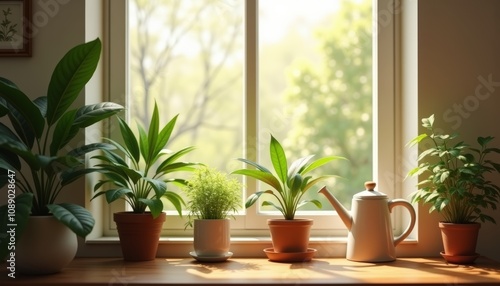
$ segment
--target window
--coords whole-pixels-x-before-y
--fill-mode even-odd
[[[385,142],[394,142],[394,125],[393,53],[384,47],[393,48],[393,33],[375,28],[392,29],[392,24],[382,27],[378,21],[372,20],[372,10],[388,9],[390,1],[273,0],[202,0],[141,1],[128,0],[128,18],[121,18],[119,11],[127,11],[120,1],[110,1],[111,37],[120,37],[120,25],[129,27],[123,39],[111,39],[110,70],[110,93],[120,96],[115,101],[125,101],[128,108],[128,119],[144,122],[148,117],[154,101],[158,102],[164,122],[179,113],[179,117],[171,147],[175,150],[188,145],[199,147],[186,160],[201,161],[228,173],[242,166],[234,158],[245,157],[266,163],[270,132],[283,143],[288,156],[296,158],[309,154],[346,156],[350,161],[338,161],[319,171],[340,175],[343,179],[324,183],[348,207],[353,194],[362,190],[364,181],[375,179],[381,191],[393,197],[395,180],[386,180],[374,170],[394,171],[393,144],[377,144],[379,136],[385,136]],[[242,209],[232,226],[236,234],[259,234],[258,229],[267,231],[265,219],[278,214],[269,209],[247,209]],[[316,234],[332,235],[332,229],[345,229],[339,218],[333,219],[334,213],[328,202],[323,200],[324,209],[306,208],[298,214],[315,218],[313,230]],[[183,220],[173,215],[167,227],[176,229],[179,235],[185,234]],[[256,182],[246,181],[247,188],[242,193],[242,199],[260,187]],[[380,73],[377,63],[384,63],[385,73]],[[126,51],[119,47],[119,42],[126,42]],[[374,34],[380,40],[372,46]]]

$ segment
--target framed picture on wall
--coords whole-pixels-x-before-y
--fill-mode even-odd
[[[0,0],[0,56],[5,57],[31,57],[31,36],[30,32],[31,18],[31,0]]]

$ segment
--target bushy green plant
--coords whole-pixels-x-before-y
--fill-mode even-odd
[[[138,123],[139,137],[136,137],[126,121],[119,117],[118,122],[120,129],[123,144],[106,137],[105,140],[115,146],[116,150],[103,150],[103,154],[91,157],[103,162],[96,165],[96,170],[104,175],[105,179],[100,180],[94,187],[94,192],[110,183],[112,188],[96,193],[92,199],[105,194],[106,202],[111,203],[119,199],[123,199],[131,206],[134,213],[145,213],[148,207],[154,218],[158,217],[163,210],[163,203],[161,199],[165,198],[172,203],[181,216],[184,202],[181,196],[173,191],[167,190],[167,183],[176,183],[185,186],[186,180],[179,178],[171,178],[167,176],[174,172],[185,171],[193,171],[193,167],[196,163],[177,161],[184,155],[195,149],[191,146],[174,152],[164,148],[168,143],[176,122],[178,115],[174,117],[164,126],[160,129],[158,106],[155,104],[148,131]]]
[[[286,220],[293,220],[297,209],[308,203],[312,203],[319,208],[322,207],[321,202],[315,199],[311,200],[302,200],[303,195],[313,186],[317,183],[330,177],[335,177],[335,175],[323,175],[313,178],[311,175],[305,176],[310,172],[332,161],[345,158],[338,156],[328,156],[311,161],[314,155],[305,156],[295,161],[288,167],[286,155],[280,143],[271,134],[270,147],[270,158],[276,175],[267,168],[255,162],[242,158],[237,159],[257,169],[242,169],[232,172],[232,174],[239,174],[254,178],[272,187],[274,190],[270,189],[253,193],[246,200],[245,207],[247,208],[253,205],[259,198],[263,194],[271,195],[277,199],[278,205],[270,201],[263,201],[261,206],[272,206],[281,212]]]
[[[194,171],[192,176],[188,181],[184,189],[188,201],[187,206],[189,213],[188,225],[192,226],[192,218],[203,219],[226,219],[231,212],[236,212],[241,205],[241,192],[243,185],[236,179],[230,178],[225,174],[216,169],[205,166],[202,166]]]
[[[444,222],[455,223],[470,223],[479,220],[483,222],[488,221],[495,223],[494,219],[482,211],[488,208],[495,209],[500,197],[500,188],[486,177],[487,173],[500,172],[500,165],[491,159],[491,155],[500,153],[500,149],[487,147],[494,137],[477,137],[478,149],[458,140],[458,134],[439,134],[434,126],[434,114],[429,117],[422,119],[422,126],[430,131],[420,134],[408,143],[409,147],[419,143],[431,143],[429,148],[422,150],[418,158],[419,165],[409,172],[407,176],[417,176],[423,178],[418,184],[418,190],[412,194],[412,201],[431,204],[430,212],[437,211],[443,215]]]
[[[110,148],[109,144],[95,143],[73,147],[69,144],[81,130],[115,114],[124,108],[120,105],[109,102],[97,103],[74,108],[72,106],[86,84],[94,74],[101,54],[101,41],[97,39],[87,43],[81,44],[69,50],[57,64],[52,74],[46,95],[32,100],[26,95],[11,81],[0,77],[0,117],[8,116],[11,127],[0,122],[0,168],[2,172],[0,179],[0,187],[11,184],[23,194],[31,194],[30,215],[52,215],[79,236],[84,237],[94,228],[94,218],[84,207],[70,203],[56,203],[56,199],[68,184],[95,170],[85,167],[85,155],[90,152]],[[11,177],[15,171],[15,178]]]

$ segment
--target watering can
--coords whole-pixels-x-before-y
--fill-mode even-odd
[[[366,182],[365,185],[366,190],[354,195],[350,212],[324,187],[317,192],[324,194],[333,206],[349,231],[348,235],[346,257],[348,260],[364,262],[386,262],[396,260],[395,247],[409,235],[414,227],[416,219],[415,211],[412,205],[407,201],[403,199],[397,199],[389,200],[386,194],[374,190],[376,182]],[[409,224],[402,234],[396,237],[393,236],[393,228],[391,222],[390,213],[395,206],[401,206],[406,208],[409,212],[411,217]]]

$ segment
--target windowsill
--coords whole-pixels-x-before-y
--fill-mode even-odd
[[[267,259],[233,258],[221,263],[200,263],[191,258],[158,258],[152,261],[140,262],[126,262],[119,258],[77,258],[59,274],[39,276],[21,276],[17,275],[15,279],[9,278],[3,266],[1,271],[0,284],[5,285],[143,285],[178,285],[225,284],[229,285],[244,284],[275,284],[304,285],[311,284],[356,285],[377,284],[446,285],[481,284],[500,285],[500,263],[480,256],[473,265],[463,266],[448,264],[441,258],[398,258],[395,262],[379,263],[366,263],[349,261],[342,258],[315,258],[309,262],[285,263],[271,262]]]
[[[271,241],[270,237],[231,237],[231,244],[244,244],[249,243],[264,244],[270,243]],[[348,241],[346,237],[310,237],[310,243],[329,243],[344,244]],[[190,237],[160,237],[160,244],[188,243],[192,244],[194,238]],[[100,237],[86,240],[86,243],[91,244],[98,244],[119,243],[119,238],[116,236],[110,236],[108,237]],[[417,243],[417,239],[410,239],[406,238],[401,244],[408,244]]]
[[[266,256],[263,250],[273,246],[269,236],[255,237],[232,236],[230,250],[233,254],[233,258],[265,258]],[[339,237],[335,236],[327,237],[316,236],[310,238],[309,247],[318,250],[314,257],[323,258],[340,258],[345,257],[347,241],[347,237]],[[81,252],[81,256],[88,257],[121,257],[121,250],[118,237],[100,237],[102,238],[87,239],[85,245],[88,251]],[[189,252],[193,251],[193,242],[192,237],[161,237],[158,249],[158,257],[165,257],[182,258],[189,257]],[[400,257],[413,257],[420,254],[413,254],[404,250],[405,248],[417,246],[418,244],[416,239],[407,239],[396,247],[396,254]]]

